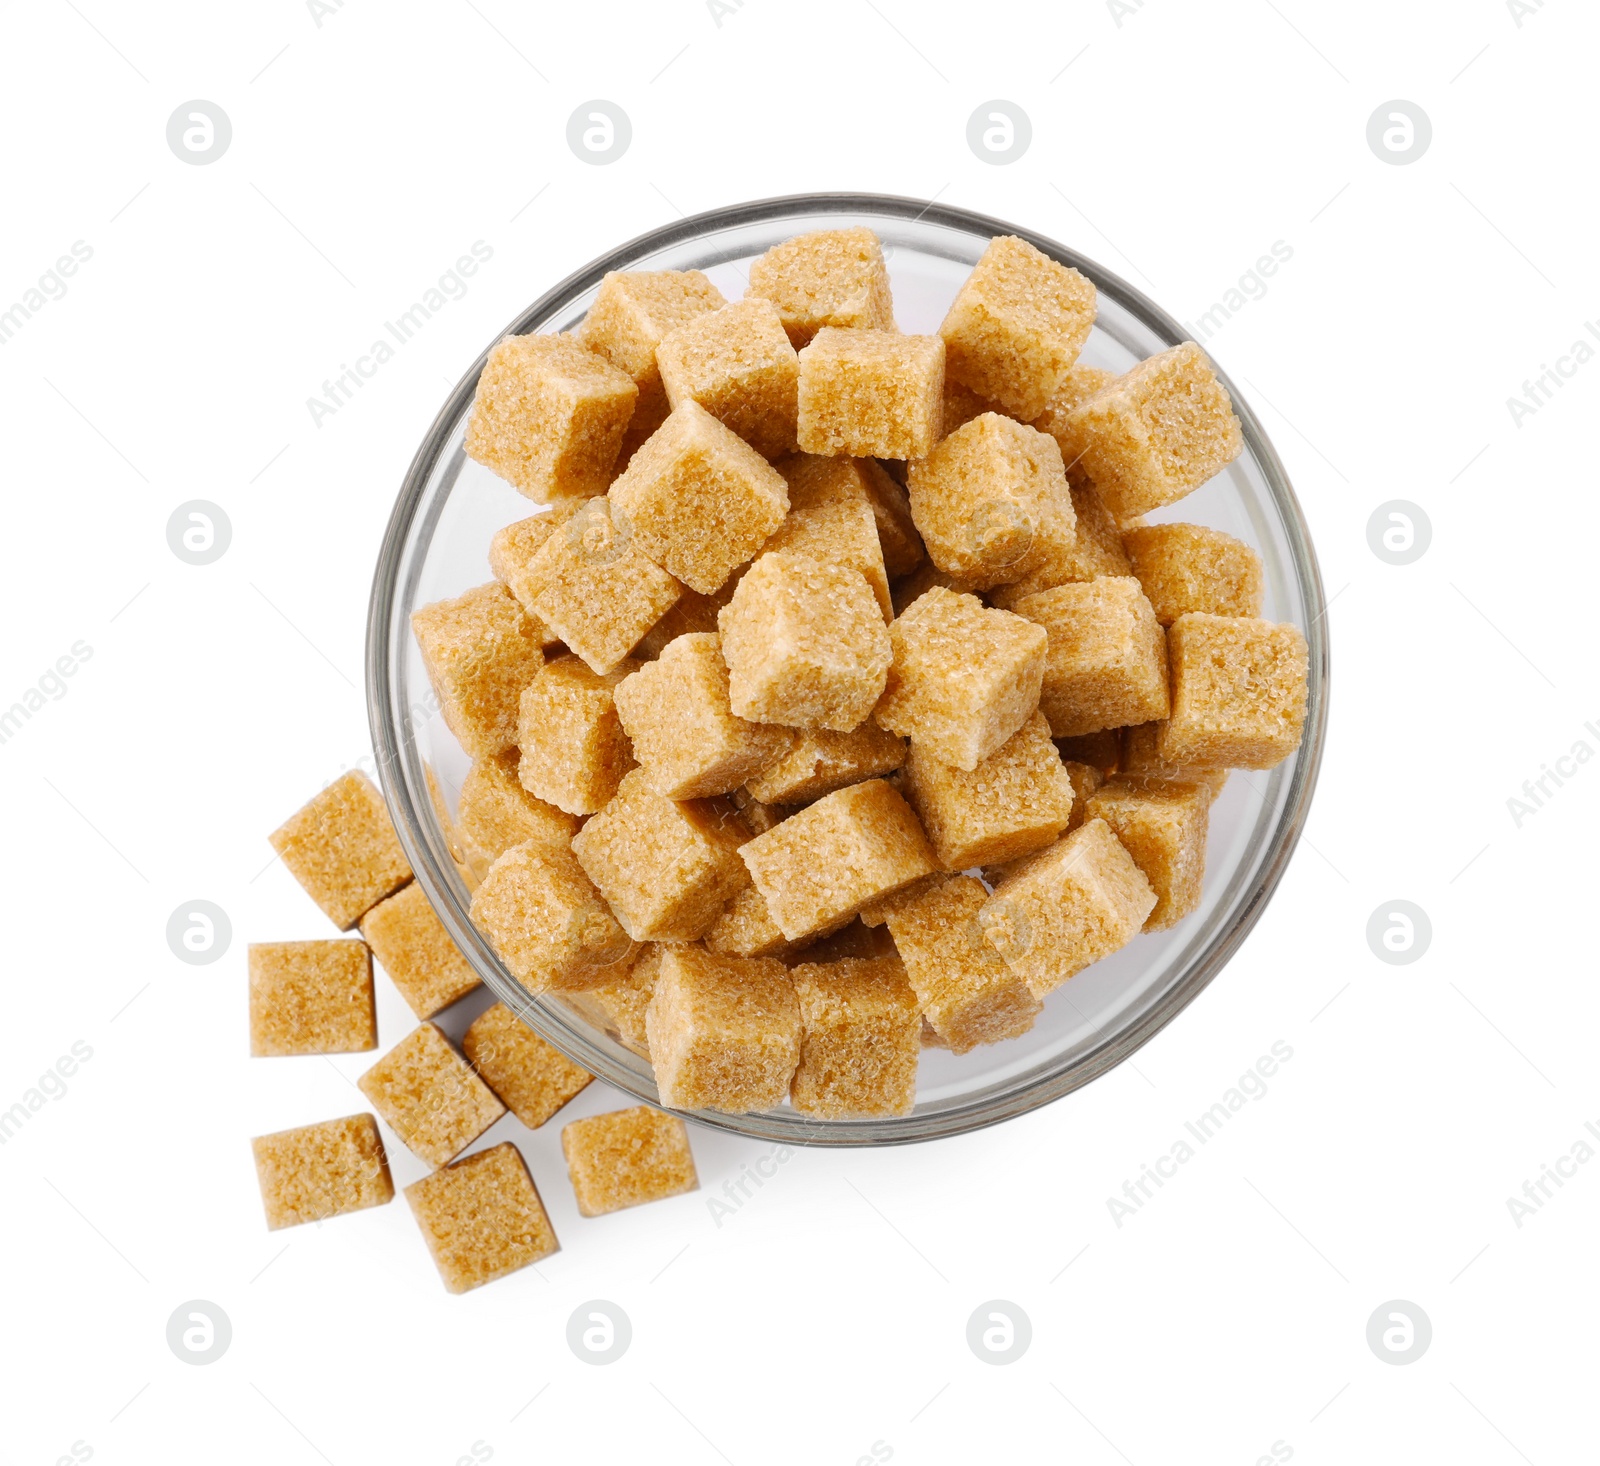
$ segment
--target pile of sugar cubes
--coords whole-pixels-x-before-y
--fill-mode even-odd
[[[455,1159],[508,1111],[529,1128],[538,1128],[590,1083],[592,1076],[543,1041],[505,1004],[491,1005],[466,1028],[459,1053],[432,1018],[480,986],[413,877],[380,793],[362,773],[353,771],[329,785],[270,837],[280,859],[339,930],[359,927],[360,937],[251,944],[248,957],[250,1050],[257,1057],[339,1054],[374,1050],[378,1042],[372,959],[375,955],[420,1024],[360,1077],[357,1087],[404,1145],[436,1170],[405,1189],[407,1201],[447,1289],[460,1293],[537,1261],[558,1249],[556,1236],[526,1163],[513,1141]],[[251,1142],[268,1228],[282,1228],[384,1204],[395,1196],[383,1140],[372,1113],[359,1113],[259,1137]],[[560,1137],[580,1215],[590,1217],[693,1190],[698,1181],[683,1121],[645,1106],[576,1120],[565,1126]]]
[[[578,330],[505,338],[488,354],[466,431],[465,452],[546,508],[493,536],[488,584],[415,612],[413,628],[445,721],[474,763],[445,829],[473,897],[471,918],[529,994],[560,996],[651,1062],[664,1107],[747,1112],[787,1104],[816,1120],[907,1115],[924,1045],[961,1052],[1026,1033],[1054,989],[1144,932],[1172,927],[1200,903],[1209,807],[1231,769],[1270,769],[1297,748],[1306,711],[1307,644],[1297,627],[1261,620],[1262,563],[1246,544],[1201,524],[1145,522],[1230,464],[1244,444],[1229,396],[1199,346],[1185,342],[1118,375],[1077,363],[1097,315],[1093,284],[1015,236],[992,240],[933,336],[899,333],[879,239],[859,227],[791,238],[753,262],[746,298],[731,303],[698,271],[608,273]]]

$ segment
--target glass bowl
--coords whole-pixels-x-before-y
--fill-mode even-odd
[[[922,1051],[915,1111],[903,1117],[820,1122],[785,1107],[753,1114],[690,1113],[690,1120],[784,1144],[865,1145],[906,1142],[956,1134],[1013,1117],[1083,1086],[1129,1056],[1176,1016],[1226,964],[1258,919],[1289,863],[1309,808],[1324,742],[1329,654],[1323,591],[1306,524],[1282,466],[1249,404],[1224,374],[1243,428],[1245,451],[1223,474],[1155,518],[1208,523],[1250,543],[1264,561],[1264,617],[1299,625],[1310,647],[1309,704],[1301,749],[1270,773],[1234,773],[1212,809],[1204,896],[1199,909],[1169,931],[1142,936],[1052,994],[1031,1033],[958,1056],[937,1048]],[[409,625],[413,609],[486,582],[488,542],[498,527],[536,511],[530,501],[462,452],[464,426],[484,357],[459,382],[427,434],[405,478],[382,545],[369,612],[365,681],[377,764],[401,843],[441,919],[485,984],[571,1060],[642,1102],[659,1102],[650,1065],[557,996],[533,997],[512,977],[468,918],[470,896],[451,858],[427,785],[430,764],[448,791],[458,789],[468,761],[438,715]],[[789,196],[711,211],[645,234],[593,262],[544,294],[506,328],[511,333],[569,330],[581,320],[607,270],[703,270],[731,300],[744,296],[748,261],[782,240],[811,229],[868,226],[883,240],[901,330],[935,332],[957,289],[992,237],[1012,233],[1089,277],[1099,290],[1099,318],[1082,360],[1118,371],[1185,338],[1176,320],[1097,263],[1033,231],[947,206],[884,195]]]

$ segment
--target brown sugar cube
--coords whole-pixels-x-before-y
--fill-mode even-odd
[[[638,548],[677,578],[703,595],[714,595],[736,568],[751,559],[788,513],[787,484],[763,456],[694,401],[678,406],[612,485],[609,496],[617,521],[627,525]]]
[[[1095,733],[1057,739],[1057,746],[1064,761],[1077,762],[1091,766],[1107,776],[1117,772],[1121,765],[1123,740],[1127,730],[1102,730]]]
[[[524,690],[519,707],[518,742],[520,750],[518,777],[525,790],[572,816],[593,814],[608,802],[624,774],[634,766],[634,755],[615,706],[615,692],[619,685],[638,669],[638,663],[627,657],[603,674],[591,670],[580,658],[568,655],[549,662]]]
[[[506,851],[495,861],[475,892],[469,914],[514,977],[531,993],[581,989],[616,977],[615,967],[631,956],[631,942],[570,852],[532,841]]]
[[[1064,833],[1070,833],[1083,823],[1089,799],[1104,784],[1106,777],[1100,768],[1083,762],[1063,760],[1063,765],[1072,786],[1074,797],[1072,811]]]
[[[797,349],[806,346],[822,327],[873,329],[891,331],[895,329],[890,283],[880,243],[873,231],[863,228],[809,232],[777,244],[751,263],[748,295],[763,297],[774,304],[791,342]]]
[[[945,870],[956,871],[1014,860],[1052,843],[1066,827],[1073,811],[1073,785],[1052,741],[1047,720],[1036,711],[1016,734],[969,773],[938,761],[913,744],[905,769],[905,794],[921,821]]]
[[[1048,518],[1058,521],[1052,532],[1076,542],[1074,513],[1059,449],[1054,438],[999,414],[985,413],[943,439],[929,456],[907,466],[911,512],[930,559],[939,569],[981,590],[1018,577],[1032,567],[1040,534]]]
[[[1042,997],[1096,961],[1122,948],[1139,932],[1158,901],[1154,889],[1103,819],[1089,819],[1071,834],[1021,863],[1001,881],[977,917],[985,938],[1011,968],[1023,977],[1035,995]]]
[[[1104,820],[1150,883],[1158,899],[1142,929],[1152,931],[1169,928],[1198,908],[1201,897],[1211,791],[1196,783],[1165,783],[1114,778],[1089,797],[1085,818]]]
[[[856,568],[863,574],[879,603],[885,620],[892,619],[891,598],[874,509],[861,464],[870,460],[820,457],[795,453],[774,464],[788,484],[790,513],[763,548],[763,553],[785,550],[823,562]]]
[[[1189,612],[1248,617],[1259,617],[1263,595],[1263,570],[1260,558],[1250,546],[1218,530],[1194,524],[1168,523],[1127,529],[1122,537],[1133,569],[1163,626],[1170,626],[1178,617]]]
[[[1180,499],[1231,463],[1243,449],[1242,430],[1229,396],[1202,349],[1190,341],[1142,362],[1067,413],[1066,429],[1081,445],[1079,461],[1114,516],[1123,523]]]
[[[937,336],[903,335],[885,331],[823,327],[799,355],[798,437],[800,450],[812,454],[905,459],[927,455],[942,435],[942,392],[945,346]]]
[[[250,1041],[252,1056],[267,1056],[345,1053],[375,1049],[377,1033],[370,955],[364,942],[349,940],[316,940],[278,943],[251,943],[248,952]]]
[[[786,805],[805,804],[848,785],[892,773],[906,762],[906,741],[870,722],[844,733],[818,729],[800,731],[789,751],[745,784],[748,793],[763,804]]]
[[[1159,745],[1164,723],[1148,723],[1120,729],[1121,755],[1115,770],[1130,780],[1196,783],[1208,788],[1213,802],[1227,782],[1229,771],[1225,768],[1170,763],[1160,756]]]
[[[469,756],[478,757],[498,752],[515,742],[516,710],[521,691],[543,663],[547,630],[529,617],[513,594],[497,580],[453,598],[423,607],[412,614],[412,627],[445,723]]]
[[[556,515],[546,512],[516,521],[501,528],[491,539],[489,561],[492,574],[515,596],[535,628],[541,647],[546,648],[559,643],[559,637],[539,619],[532,609],[533,586],[529,574],[534,558],[558,525]]]
[[[536,1262],[558,1250],[559,1244],[526,1165],[514,1144],[505,1142],[463,1159],[405,1188],[405,1196],[447,1290],[458,1295]]]
[[[592,499],[546,540],[529,567],[528,580],[536,613],[594,672],[605,673],[617,665],[677,600],[682,591],[677,581],[649,558],[634,541],[625,524],[615,519],[607,499]]]
[[[925,551],[911,515],[908,498],[904,489],[875,458],[848,460],[856,464],[875,519],[885,572],[892,581],[909,575],[925,562]]]
[[[495,860],[507,850],[531,841],[566,852],[579,824],[575,818],[531,794],[519,781],[520,753],[514,746],[502,753],[475,761],[463,782],[458,803],[456,826],[464,861],[476,879],[481,880]]]
[[[864,905],[895,893],[938,868],[926,836],[905,799],[888,782],[878,778],[831,793],[745,845],[740,853],[775,922],[791,942],[813,935],[859,911]]]
[[[1159,719],[1168,707],[1168,673],[1165,638],[1138,581],[1131,577],[1103,577],[1092,581],[1072,583],[1019,600],[1015,613],[1041,625],[1048,632],[1049,646],[1039,705],[1056,737],[1067,737]]]
[[[949,375],[1023,421],[1036,419],[1063,384],[1092,329],[1097,308],[1094,284],[1078,272],[1053,260],[1016,236],[993,238],[958,293],[939,330],[946,347]]]
[[[465,435],[464,452],[537,501],[604,494],[639,393],[632,379],[571,337],[546,334],[507,337],[491,349],[479,379]]]
[[[468,1062],[505,1106],[528,1128],[537,1129],[592,1081],[592,1076],[541,1038],[504,1003],[497,1003],[484,1011],[467,1029],[462,1039],[462,1050]]]
[[[943,433],[948,436],[978,417],[986,413],[1003,413],[1005,409],[955,380],[947,371],[944,384],[943,399]]]
[[[679,944],[663,949],[647,1019],[648,1040],[660,1101],[666,1107],[746,1112],[779,1106],[787,1094],[800,1055],[800,1011],[788,970],[778,960],[714,955],[695,945]]]
[[[1026,573],[1016,580],[993,588],[987,599],[998,608],[1013,609],[1022,598],[1068,583],[1132,574],[1119,527],[1091,486],[1072,484],[1069,495],[1073,511],[1070,522],[1057,501],[1052,501],[1043,519],[1026,564]]]
[[[735,895],[702,939],[706,949],[715,954],[745,957],[786,957],[800,948],[804,942],[793,942],[786,938],[773,919],[763,896],[753,885],[748,885]]]
[[[582,344],[603,357],[633,380],[640,394],[618,455],[618,465],[625,465],[631,455],[664,421],[670,410],[656,358],[656,350],[666,335],[697,317],[727,304],[720,291],[699,271],[607,272],[585,319],[574,334]]]
[[[1156,751],[1171,766],[1269,769],[1288,757],[1299,745],[1306,710],[1308,658],[1307,640],[1297,627],[1254,618],[1188,613],[1175,620],[1169,634],[1172,680],[1171,716],[1160,730]]]
[[[1088,482],[1087,475],[1077,472],[1084,443],[1070,425],[1070,415],[1074,409],[1114,381],[1117,374],[1112,371],[1082,364],[1072,367],[1040,414],[1031,421],[1034,427],[1056,438],[1070,477],[1075,482]]]
[[[382,796],[364,774],[353,769],[323,789],[268,838],[284,865],[318,905],[341,930],[349,929],[375,904],[412,878],[411,869],[397,838]]]
[[[1015,614],[983,607],[976,597],[935,587],[918,598],[889,628],[895,657],[884,694],[873,715],[879,725],[910,738],[929,756],[969,772],[1015,734],[1037,708],[1045,666],[1047,640],[1043,629]]]
[[[479,987],[479,980],[436,914],[420,884],[414,882],[370,910],[361,922],[362,936],[418,1020],[429,1018]]]
[[[637,941],[690,941],[702,935],[717,919],[726,903],[748,880],[737,851],[748,835],[731,804],[699,800],[675,801],[654,793],[642,769],[625,775],[613,800],[586,824],[573,841],[572,850],[583,869],[609,903],[622,927]]]
[[[644,1106],[575,1120],[562,1128],[561,1143],[581,1216],[593,1217],[696,1190],[699,1185],[686,1129],[681,1119]]]
[[[658,658],[667,645],[680,636],[695,633],[716,632],[718,614],[731,597],[737,585],[738,575],[736,571],[714,594],[704,595],[686,586],[675,604],[640,641],[633,654],[636,660],[643,662]]]
[[[990,897],[982,882],[969,876],[947,877],[914,896],[896,902],[887,914],[887,926],[923,1013],[940,1046],[959,1055],[981,1045],[1019,1036],[1030,1029],[1043,1005],[1020,976],[1011,970],[984,938],[977,916]]]
[[[829,1120],[910,1114],[914,1106],[922,1023],[920,1006],[897,954],[878,958],[802,963],[790,969],[802,1022],[800,1059],[791,1083],[791,1103],[797,1111]]]
[[[749,722],[732,714],[729,703],[729,674],[721,652],[718,633],[682,635],[667,646],[656,661],[641,667],[615,688],[616,710],[649,786],[666,799],[683,800],[729,793],[786,751],[794,735],[787,729]]]
[[[773,303],[761,298],[748,298],[699,316],[667,335],[655,353],[667,396],[673,410],[694,401],[767,459],[795,450],[799,361]]]
[[[614,969],[623,975],[578,992],[564,992],[559,995],[566,1006],[591,1025],[609,1033],[625,1046],[643,1058],[649,1058],[644,1026],[644,1016],[654,985],[654,961],[646,962],[660,945],[647,943],[635,946],[636,958]]]
[[[394,1191],[380,1134],[372,1116],[363,1113],[253,1138],[251,1143],[268,1229],[276,1230],[388,1203]]]
[[[505,1107],[464,1062],[435,1024],[423,1023],[360,1077],[357,1084],[379,1114],[413,1153],[434,1166],[444,1165],[505,1113]]]
[[[730,671],[730,703],[734,714],[749,721],[848,732],[868,717],[883,690],[891,661],[890,635],[874,594],[858,571],[780,551],[762,555],[744,576],[726,608],[719,614],[723,653]]]

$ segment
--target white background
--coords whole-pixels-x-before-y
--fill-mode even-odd
[[[1085,1463],[1399,1462],[1592,1460],[1600,1164],[1585,1164],[1518,1227],[1506,1202],[1599,1123],[1591,833],[1600,768],[1588,763],[1518,828],[1506,801],[1580,739],[1600,750],[1592,620],[1597,362],[1518,426],[1506,402],[1600,317],[1594,274],[1594,10],[1575,1],[1433,0],[1131,0],[1119,24],[1101,0],[950,8],[889,0],[750,0],[717,23],[702,0],[531,7],[495,0],[307,5],[49,1],[4,6],[2,309],[81,239],[94,255],[0,350],[7,433],[0,707],[17,699],[80,640],[93,653],[0,751],[7,926],[0,1110],[80,1041],[94,1056],[0,1148],[5,1236],[4,1407],[6,1460],[326,1462],[629,1459],[732,1463],[1064,1459]],[[371,1059],[247,1060],[244,943],[328,932],[263,838],[316,788],[369,755],[359,676],[370,566],[398,481],[450,384],[526,303],[593,255],[673,217],[745,198],[830,188],[936,197],[1008,218],[1084,250],[1193,321],[1280,239],[1294,257],[1207,345],[1263,415],[1307,508],[1332,602],[1333,715],[1324,774],[1306,840],[1257,931],[1220,979],[1131,1064],[1046,1110],[969,1138],[895,1151],[794,1155],[719,1228],[706,1203],[766,1148],[695,1130],[701,1193],[598,1220],[577,1217],[553,1123],[531,1136],[507,1119],[486,1137],[520,1142],[564,1246],[550,1261],[460,1299],[444,1294],[404,1203],[280,1235],[264,1231],[246,1138],[364,1107],[350,1083]],[[316,426],[305,402],[478,239],[494,258],[344,409]],[[1278,1040],[1294,1050],[1263,1095],[1120,1228],[1106,1204]],[[215,966],[184,966],[165,944],[168,913],[198,897],[230,913],[233,947]],[[599,1297],[632,1318],[633,1347],[606,1368],[579,1362],[564,1337],[574,1307]],[[213,566],[182,564],[165,541],[168,515],[191,498],[224,506],[234,541]],[[564,141],[568,115],[594,97],[628,112],[632,147],[607,168],[580,162]],[[1427,111],[1435,139],[1419,163],[1390,167],[1367,146],[1368,116],[1395,97]],[[1364,936],[1371,912],[1400,897],[1430,914],[1432,946],[1413,966],[1380,963]],[[986,165],[966,145],[967,117],[995,97],[1029,113],[1033,146],[1011,166]],[[234,141],[217,163],[190,167],[167,147],[167,117],[189,98],[224,108]],[[1032,1348],[1009,1367],[981,1363],[965,1342],[970,1313],[998,1297],[1032,1319]],[[1370,513],[1392,498],[1424,507],[1434,542],[1415,564],[1387,566],[1367,546]],[[232,1319],[229,1352],[201,1368],[168,1350],[167,1318],[195,1298]],[[1368,1316],[1400,1298],[1432,1319],[1428,1353],[1400,1368],[1368,1348]],[[380,978],[383,1047],[411,1022]],[[423,1167],[391,1143],[397,1184]],[[616,1107],[595,1085],[570,1113]]]

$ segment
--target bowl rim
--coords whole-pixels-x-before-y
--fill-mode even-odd
[[[940,225],[967,233],[1018,236],[1056,261],[1080,270],[1133,317],[1174,343],[1189,339],[1180,323],[1138,290],[1091,258],[1033,230],[937,201],[871,193],[810,193],[771,197],[707,210],[640,234],[569,274],[517,315],[485,348],[452,390],[424,437],[404,477],[381,542],[368,609],[364,684],[377,771],[400,843],[434,910],[491,991],[555,1048],[634,1099],[661,1109],[602,1049],[572,1053],[573,1037],[516,983],[456,902],[442,862],[422,832],[425,815],[410,791],[426,786],[409,712],[393,717],[395,687],[389,655],[405,547],[425,491],[470,401],[490,349],[506,335],[528,332],[562,304],[597,285],[605,274],[661,250],[715,231],[792,216],[864,215]],[[848,1147],[912,1143],[962,1134],[1013,1118],[1063,1097],[1111,1071],[1164,1029],[1209,985],[1248,937],[1279,885],[1299,842],[1320,773],[1327,727],[1330,650],[1325,593],[1307,522],[1281,461],[1249,403],[1212,357],[1240,420],[1246,447],[1259,468],[1278,513],[1298,589],[1305,603],[1309,654],[1307,715],[1284,803],[1248,898],[1209,947],[1145,1010],[1094,1045],[1066,1070],[924,1115],[853,1121],[811,1122],[784,1110],[732,1115],[714,1111],[672,1111],[691,1121],[742,1136],[774,1142]],[[400,771],[408,753],[422,777],[413,785]]]

